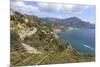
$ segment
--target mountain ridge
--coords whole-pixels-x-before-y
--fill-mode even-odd
[[[68,18],[63,19],[53,18],[42,18],[42,19],[53,22],[59,25],[68,26],[80,28],[95,28],[95,24],[89,23],[91,22],[84,21],[77,17],[70,17]]]

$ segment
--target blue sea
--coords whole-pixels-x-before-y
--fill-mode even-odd
[[[76,29],[78,30],[74,30],[64,31],[59,33],[59,37],[66,42],[70,43],[72,46],[72,47],[76,48],[76,49],[79,53],[86,54],[90,54],[88,55],[93,54],[95,54],[95,29]]]

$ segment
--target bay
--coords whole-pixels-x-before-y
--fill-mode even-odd
[[[95,29],[74,29],[76,30],[72,29],[74,30],[69,30],[63,31],[58,34],[60,38],[61,39],[65,41],[66,42],[70,43],[72,46],[73,47],[80,53],[85,54],[90,54],[88,55],[93,54],[95,54]]]

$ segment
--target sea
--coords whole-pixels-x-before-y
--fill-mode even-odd
[[[95,29],[74,29],[76,30],[72,29],[74,30],[69,30],[63,31],[57,34],[59,35],[60,39],[64,40],[66,42],[70,43],[74,49],[75,48],[79,53],[91,55],[95,55]]]

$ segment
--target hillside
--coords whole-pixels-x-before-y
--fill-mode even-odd
[[[11,65],[19,66],[20,64],[20,66],[27,65],[35,65],[46,64],[50,64],[67,63],[84,62],[95,61],[95,56],[89,55],[79,54],[76,49],[71,46],[70,43],[66,43],[62,40],[61,40],[55,36],[57,36],[57,33],[55,32],[53,27],[51,23],[48,23],[48,21],[42,19],[37,17],[38,16],[33,16],[22,14],[17,12],[11,11],[10,20],[11,20],[10,25],[11,25],[10,29],[11,37],[10,35],[11,39],[11,54],[10,52],[11,58]]]
[[[52,22],[55,23],[56,23],[56,25],[64,26],[65,28],[68,27],[81,28],[90,29],[94,29],[95,28],[95,24],[92,24],[89,22],[84,21],[77,17],[71,17],[63,19],[55,18],[41,18],[43,19],[50,22],[50,20],[52,24]]]

